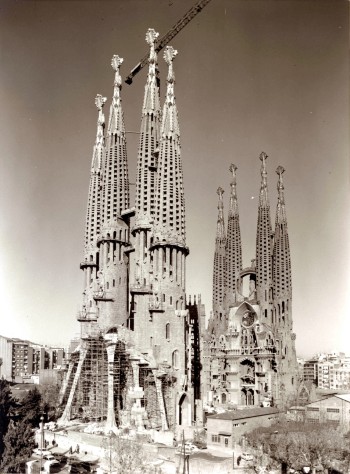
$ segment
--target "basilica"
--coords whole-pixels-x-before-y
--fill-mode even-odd
[[[130,197],[126,135],[121,98],[121,58],[113,55],[114,85],[107,126],[103,110],[107,99],[99,94],[95,100],[97,111],[97,132],[92,154],[83,255],[80,265],[84,275],[84,289],[77,318],[80,324],[80,343],[71,356],[60,395],[62,413],[59,422],[63,426],[74,420],[98,425],[105,433],[118,432],[125,427],[137,431],[157,430],[177,437],[182,430],[202,423],[206,406],[229,408],[243,406],[286,406],[294,393],[297,369],[292,326],[292,290],[290,256],[284,195],[283,168],[278,166],[278,201],[274,233],[272,232],[267,183],[267,154],[261,153],[261,182],[256,240],[256,253],[249,268],[243,268],[237,192],[237,166],[230,165],[231,187],[227,229],[224,223],[223,189],[218,189],[218,214],[213,273],[213,309],[207,325],[204,307],[199,296],[191,298],[186,294],[186,262],[189,252],[186,242],[186,222],[179,121],[175,97],[174,60],[178,52],[168,45],[163,56],[167,65],[166,94],[162,108],[159,90],[158,60],[155,45],[159,33],[150,28],[145,36],[149,47],[148,71],[141,113],[140,137],[136,167],[136,185],[134,201]],[[250,287],[245,295],[243,287]]]

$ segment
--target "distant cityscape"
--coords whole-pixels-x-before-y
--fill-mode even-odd
[[[16,383],[41,384],[50,381],[60,382],[67,369],[70,356],[79,345],[79,338],[72,339],[68,347],[54,347],[33,342],[23,339],[0,336],[0,378]],[[312,385],[318,389],[334,391],[350,391],[350,355],[336,351],[328,353],[320,352],[309,358],[297,357],[299,369],[299,382],[310,388]]]

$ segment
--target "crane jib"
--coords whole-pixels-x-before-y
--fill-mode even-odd
[[[203,9],[211,0],[201,0],[189,10],[172,28],[169,32],[164,35],[158,42],[155,50],[157,53],[163,49],[169,42],[172,39]],[[141,60],[131,71],[125,80],[126,83],[130,85],[132,82],[134,76],[147,64],[148,60],[148,53]]]

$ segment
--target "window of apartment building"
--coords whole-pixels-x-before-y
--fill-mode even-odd
[[[215,443],[220,443],[220,436],[218,435],[212,435],[212,442]]]
[[[312,411],[319,411],[319,408],[317,407],[307,407],[307,411],[311,412]]]
[[[330,413],[338,413],[341,411],[337,408],[327,408],[327,412]]]

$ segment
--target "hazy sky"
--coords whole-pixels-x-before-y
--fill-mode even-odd
[[[298,355],[308,355],[325,350],[347,350],[350,326],[349,301],[349,192],[348,1],[317,1],[213,0],[171,43],[179,52],[174,63],[176,78],[175,89],[180,120],[187,220],[187,242],[191,250],[187,262],[187,294],[201,293],[208,316],[211,304],[212,267],[217,213],[217,187],[225,188],[225,213],[227,217],[231,161],[238,166],[237,190],[240,213],[244,267],[254,258],[260,171],[259,153],[264,150],[268,155],[268,179],[273,225],[276,205],[276,168],[280,163],[286,170],[284,177],[292,260],[294,326]],[[122,75],[126,76],[148,50],[144,37],[149,26],[164,35],[196,0],[36,1],[1,0],[0,5],[0,152],[1,254],[0,273],[1,335],[24,338],[47,344],[66,344],[78,331],[76,313],[81,303],[83,272],[78,268],[83,256],[83,239],[91,157],[95,138],[97,113],[93,100],[98,92],[108,97],[105,112],[107,120],[114,76],[109,62],[114,53],[123,57]],[[122,92],[126,130],[139,131],[146,70],[136,77],[132,86],[124,85]],[[138,134],[127,134],[130,181],[135,177]],[[165,91],[165,66],[160,56],[162,103]]]

